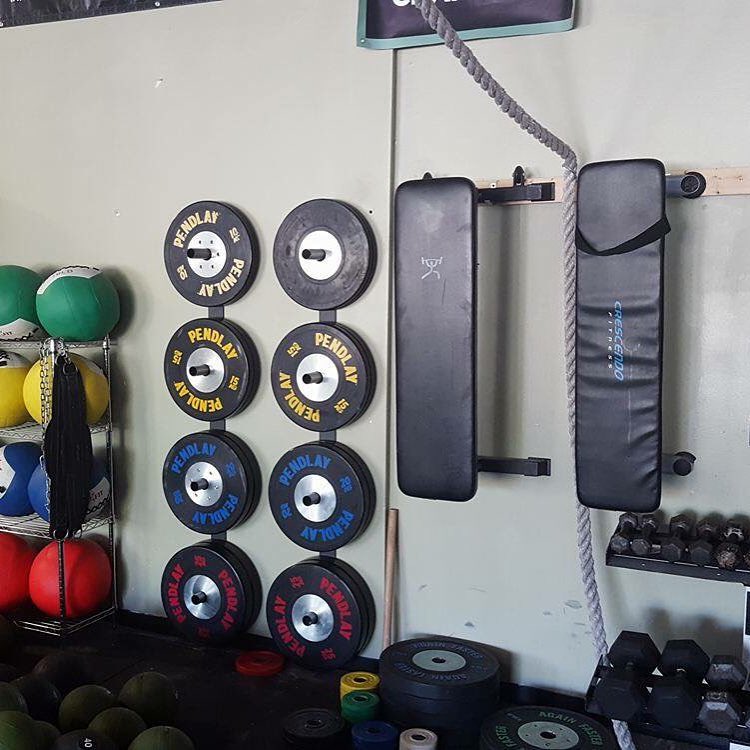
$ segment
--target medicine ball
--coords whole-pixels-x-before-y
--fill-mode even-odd
[[[71,341],[92,341],[102,339],[114,328],[120,317],[119,297],[111,281],[96,268],[85,266],[69,266],[56,271],[39,286],[36,296],[36,307],[39,320],[50,336],[62,338]]]
[[[84,729],[67,733],[60,736],[51,747],[51,750],[118,750],[115,744],[108,738],[102,734],[89,729]]]
[[[28,580],[31,567],[35,558],[35,550],[21,537],[6,533],[0,533],[0,612],[7,613],[22,605],[28,598],[29,594]]]
[[[7,711],[16,711],[24,713],[28,713],[28,709],[27,704],[23,696],[17,687],[9,683],[0,683],[0,712]]]
[[[98,685],[91,684],[79,687],[70,692],[62,701],[59,711],[58,725],[62,732],[66,732],[87,728],[93,719],[103,711],[113,707],[116,703],[115,696],[105,687]]]
[[[149,726],[163,725],[170,724],[176,721],[178,712],[178,694],[172,681],[165,675],[154,671],[137,674],[128,680],[122,688],[118,696],[119,703],[133,710],[144,719]]]
[[[112,573],[110,561],[102,547],[90,540],[80,539],[64,541],[64,565],[66,613],[68,617],[81,617],[94,613],[104,603],[110,592],[112,581]],[[51,542],[37,556],[32,565],[29,575],[29,592],[34,605],[47,615],[57,617],[61,616],[60,607],[58,566],[58,542]]]
[[[129,750],[195,750],[195,746],[189,737],[181,731],[173,727],[163,726],[148,729],[137,737],[130,746]]]
[[[89,728],[107,737],[115,743],[119,750],[127,750],[135,738],[147,729],[144,719],[131,709],[119,706],[115,706],[100,713],[91,721]]]
[[[41,447],[33,442],[18,442],[0,447],[0,515],[15,517],[30,515],[34,512],[29,499],[28,486],[31,476],[38,465],[41,457]]]
[[[69,354],[70,358],[77,367],[81,375],[85,393],[86,403],[86,418],[89,425],[94,424],[100,420],[105,412],[109,403],[109,384],[100,367],[90,360],[79,355]],[[41,370],[40,363],[36,362],[30,369],[24,383],[23,394],[26,408],[33,419],[38,423],[42,424],[41,401]]]
[[[110,495],[110,483],[106,473],[105,463],[99,457],[94,457],[92,469],[88,508],[86,516],[86,521],[101,514],[107,505]],[[47,477],[45,469],[40,462],[29,481],[28,489],[29,499],[33,509],[43,520],[50,522],[50,512],[47,494]]]
[[[27,359],[15,353],[0,351],[0,428],[14,427],[22,424],[30,419],[28,412],[25,406],[23,395],[23,385],[31,365]]]
[[[60,733],[56,726],[49,722],[41,721],[35,721],[35,727],[38,738],[38,744],[39,750],[50,750],[56,740],[60,735]]]
[[[44,678],[53,684],[60,692],[63,697],[76,688],[93,682],[94,678],[91,672],[87,661],[81,656],[71,652],[61,651],[55,651],[42,658],[35,666],[31,673]]]
[[[2,265],[0,269],[0,341],[7,340],[23,340],[37,338],[41,332],[36,309],[36,299],[37,291],[42,282],[42,277],[29,269],[13,265]]]
[[[37,750],[40,738],[33,719],[25,713],[16,710],[0,711],[0,750]]]
[[[33,674],[28,674],[14,680],[11,684],[18,689],[26,702],[29,715],[37,721],[57,722],[59,708],[62,698],[60,691],[46,678]]]

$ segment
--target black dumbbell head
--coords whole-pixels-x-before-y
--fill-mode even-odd
[[[663,540],[661,547],[661,554],[662,558],[670,562],[677,562],[681,560],[686,550],[686,544],[682,539],[672,536]]]
[[[691,543],[689,550],[690,561],[697,565],[704,566],[709,565],[713,562],[714,556],[714,545],[706,539],[699,539]]]
[[[732,689],[743,689],[749,672],[740,659],[734,656],[728,655],[715,655],[711,660],[709,668],[706,674],[706,680],[711,687],[723,690]]]
[[[740,519],[730,519],[724,527],[724,537],[734,542],[742,542],[745,538],[745,530],[744,525]]]
[[[666,728],[689,729],[694,725],[700,711],[702,704],[701,690],[697,685],[689,682],[683,674],[675,674],[659,679],[652,689],[648,703],[648,709],[658,723]]]
[[[609,650],[609,660],[613,666],[619,668],[632,667],[645,675],[650,675],[659,663],[660,653],[654,642],[648,634],[634,631],[622,631]]]
[[[723,542],[717,547],[715,555],[717,564],[721,569],[733,570],[737,567],[741,560],[741,551],[739,546],[732,542]]]
[[[692,639],[678,639],[668,641],[663,651],[659,665],[659,669],[664,676],[682,673],[691,681],[699,682],[706,674],[710,664],[710,659],[703,649]]]
[[[615,720],[630,721],[645,707],[648,694],[642,680],[637,674],[628,670],[614,669],[601,678],[594,689],[594,698],[602,715]]]
[[[699,521],[696,526],[696,532],[699,537],[708,538],[715,538],[718,534],[719,529],[718,524],[709,518],[704,518]]]
[[[687,536],[692,528],[693,522],[692,518],[685,514],[680,514],[673,517],[670,521],[670,532],[673,534]]]
[[[742,718],[742,709],[739,703],[731,694],[724,691],[709,691],[705,694],[698,717],[699,722],[709,733],[718,735],[731,736]]]

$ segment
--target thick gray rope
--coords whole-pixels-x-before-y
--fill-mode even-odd
[[[433,0],[412,0],[428,24],[441,38],[473,79],[495,102],[500,109],[522,129],[563,159],[563,182],[562,221],[564,276],[564,337],[569,428],[571,443],[575,440],[575,387],[576,259],[575,236],[576,220],[577,156],[571,147],[539,123],[520,106],[479,62],[473,53],[463,41]],[[608,650],[603,615],[594,566],[590,510],[576,501],[579,561],[594,644],[599,656],[606,659]],[[636,750],[628,725],[624,722],[614,721],[613,725],[620,747],[624,750]]]

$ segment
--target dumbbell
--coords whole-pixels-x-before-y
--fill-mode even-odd
[[[696,526],[696,531],[697,539],[690,544],[688,552],[690,561],[701,566],[705,566],[711,564],[714,559],[715,543],[719,529],[717,524],[709,518],[703,518]]]
[[[747,669],[740,660],[733,656],[717,655],[712,658],[706,677],[709,687],[704,696],[698,718],[703,727],[710,733],[718,735],[730,736],[742,720],[742,707],[736,697],[729,691],[742,689],[747,679],[748,673]]]
[[[632,513],[622,513],[619,519],[618,526],[610,541],[610,549],[616,554],[626,554],[630,549],[630,545],[639,524],[638,517]]]
[[[612,669],[606,672],[594,688],[594,698],[604,716],[613,719],[628,721],[632,719],[645,707],[648,696],[646,688],[646,680],[659,663],[660,655],[658,649],[648,634],[630,631],[623,631],[614,642],[608,654]]]
[[[663,650],[659,666],[659,670],[663,676],[653,686],[648,703],[648,709],[659,724],[668,728],[688,729],[694,725],[702,705],[701,682],[708,670],[710,661],[708,656],[696,642],[689,640],[669,640]]]
[[[660,553],[662,558],[671,562],[677,562],[681,560],[687,548],[687,542],[693,523],[691,518],[683,513],[674,517],[670,520],[669,527],[670,536],[662,540]]]
[[[632,552],[636,555],[644,557],[652,553],[654,546],[651,540],[652,535],[659,529],[659,522],[657,516],[653,514],[648,514],[641,517],[640,528],[639,533],[632,539],[630,547]]]
[[[719,567],[725,569],[734,570],[742,559],[740,544],[745,540],[746,535],[743,523],[737,519],[730,519],[723,529],[722,536],[724,540],[716,547],[716,560]]]

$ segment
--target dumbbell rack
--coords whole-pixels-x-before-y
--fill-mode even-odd
[[[58,540],[60,617],[45,616],[31,607],[10,615],[16,626],[22,629],[58,636],[69,635],[99,621],[115,615],[117,608],[117,573],[115,524],[116,512],[112,434],[113,429],[111,397],[104,419],[90,428],[92,435],[101,434],[105,436],[106,450],[106,464],[110,486],[109,511],[83,523],[81,535],[107,527],[107,551],[112,567],[112,586],[110,600],[106,606],[94,614],[80,618],[70,618],[66,617],[64,554],[63,540]],[[82,342],[66,342],[59,339],[47,339],[41,342],[23,341],[3,341],[0,345],[3,349],[21,351],[38,351],[43,372],[46,367],[50,376],[47,380],[51,383],[51,374],[55,356],[70,350],[101,350],[103,357],[103,370],[111,389],[111,350],[113,343],[108,337],[100,341]],[[49,524],[36,514],[18,518],[0,516],[0,531],[35,538],[51,540]],[[29,441],[43,443],[45,428],[41,425],[31,422],[17,427],[0,429],[0,441]],[[42,404],[45,424],[49,419],[43,399]],[[46,394],[47,404],[51,403],[51,392]]]

